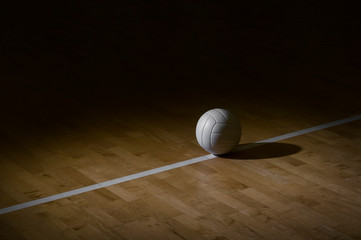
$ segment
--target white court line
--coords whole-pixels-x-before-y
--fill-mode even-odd
[[[0,209],[0,215],[22,209],[57,200],[69,197],[94,190],[103,188],[124,182],[133,180],[151,175],[170,170],[211,159],[218,157],[212,154],[208,154],[203,156],[167,165],[149,170],[103,182],[81,188],[76,189],[66,192],[58,194],[23,203]],[[302,135],[316,131],[350,122],[355,121],[361,119],[361,115],[355,116],[328,123],[297,131],[275,137],[263,140],[256,142],[257,143],[268,143],[275,142]],[[238,151],[247,149],[260,145],[244,144],[235,149]]]

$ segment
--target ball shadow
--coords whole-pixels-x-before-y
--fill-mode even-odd
[[[238,159],[242,160],[251,159],[259,159],[276,158],[291,155],[299,152],[303,149],[297,145],[286,143],[251,143],[247,144],[240,144],[230,153],[225,154],[218,157],[233,159]]]

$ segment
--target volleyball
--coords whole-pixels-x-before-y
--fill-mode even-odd
[[[207,151],[216,155],[224,154],[230,152],[234,147],[238,145],[241,137],[241,125],[239,121],[236,116],[229,111],[225,109],[220,108],[216,108],[208,111],[203,114],[200,118],[197,123],[196,130],[196,137],[199,144],[203,149]]]

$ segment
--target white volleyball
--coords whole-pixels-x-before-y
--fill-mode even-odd
[[[239,121],[232,113],[227,110],[219,108],[217,108],[208,111],[202,115],[198,121],[196,128],[196,136],[197,140],[201,147],[207,151],[216,155],[224,154],[230,152],[234,147],[238,145],[241,135],[241,126]]]

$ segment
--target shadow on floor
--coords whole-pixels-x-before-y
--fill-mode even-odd
[[[283,143],[278,143],[255,143],[241,144],[237,146],[233,152],[219,156],[219,157],[231,159],[259,159],[276,158],[291,155],[299,152],[303,149],[298,146],[293,144]]]

